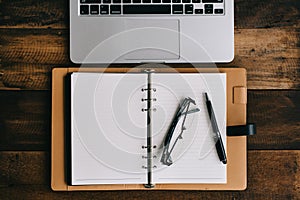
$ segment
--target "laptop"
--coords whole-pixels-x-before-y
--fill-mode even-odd
[[[234,5],[233,0],[70,0],[70,58],[75,63],[176,63],[224,63],[232,61],[234,57]]]

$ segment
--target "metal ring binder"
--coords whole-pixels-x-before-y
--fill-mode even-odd
[[[152,184],[152,168],[156,168],[156,166],[153,166],[152,160],[153,158],[153,154],[152,149],[157,147],[152,145],[152,125],[151,121],[152,115],[152,110],[154,113],[157,109],[152,107],[152,102],[157,100],[156,99],[152,97],[152,92],[156,92],[156,88],[152,88],[151,73],[155,72],[154,71],[153,69],[146,69],[142,71],[146,73],[147,73],[147,88],[142,88],[141,91],[143,92],[147,91],[147,97],[141,100],[147,102],[147,107],[142,109],[142,112],[147,112],[147,146],[142,146],[142,148],[146,148],[147,150],[147,156],[144,157],[147,159],[147,166],[143,166],[144,169],[147,169],[147,182],[148,183],[144,184],[145,188],[153,188],[155,184]]]

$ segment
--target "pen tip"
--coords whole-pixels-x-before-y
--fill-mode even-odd
[[[224,164],[227,164],[227,160],[225,159],[226,160],[222,160],[223,165]]]

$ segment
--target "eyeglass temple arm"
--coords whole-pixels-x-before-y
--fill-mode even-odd
[[[169,166],[170,165],[173,163],[171,158],[170,156],[178,140],[182,138],[182,134],[185,129],[184,125],[186,118],[187,115],[193,113],[200,111],[200,109],[194,109],[190,111],[189,110],[190,103],[196,103],[190,98],[186,98],[183,103],[179,110],[178,115],[177,113],[176,117],[173,122],[174,122],[176,118],[176,124],[171,123],[173,124],[171,125],[176,125],[169,130],[172,130],[172,134],[171,132],[170,135],[168,131],[168,136],[172,136],[168,138],[168,143],[165,143],[164,147],[163,154],[161,161],[165,164]],[[185,116],[184,117],[181,127],[181,132],[177,138],[176,138],[174,143],[170,151],[168,152],[169,147],[171,139],[173,135],[174,131],[181,116]],[[183,114],[182,112],[186,109],[186,110]]]
[[[184,126],[185,120],[187,115],[193,113],[200,111],[201,110],[197,108],[189,111],[188,108],[189,110],[190,103],[196,104],[194,100],[189,97],[187,98],[185,98],[183,102],[179,108],[175,117],[173,120],[169,130],[168,131],[164,144],[163,154],[161,160],[162,163],[168,165],[168,166],[172,164],[173,163],[170,156],[177,142],[181,137],[182,139],[182,134],[185,129]],[[169,153],[168,151],[171,139],[173,135],[175,129],[179,120],[183,115],[184,117],[181,128],[181,132],[177,138],[176,139]],[[186,112],[182,112],[185,110],[186,108]]]

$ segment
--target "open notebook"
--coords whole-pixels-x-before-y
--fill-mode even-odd
[[[225,148],[226,147],[226,73],[186,73],[182,74],[176,73],[92,73],[76,72],[71,74],[71,180],[71,185],[112,184],[198,183],[226,183],[226,167],[219,159],[215,147],[212,130],[205,102],[204,92],[208,93],[211,99]],[[161,159],[163,151],[165,138],[175,114],[183,99],[188,97],[195,100],[196,105],[191,104],[190,109],[200,109],[200,111],[187,115],[184,125],[187,130],[183,130],[182,139],[178,140],[171,155],[173,164],[169,166],[162,164]],[[175,128],[174,135],[181,131],[182,117]],[[170,142],[174,142],[174,136]]]

